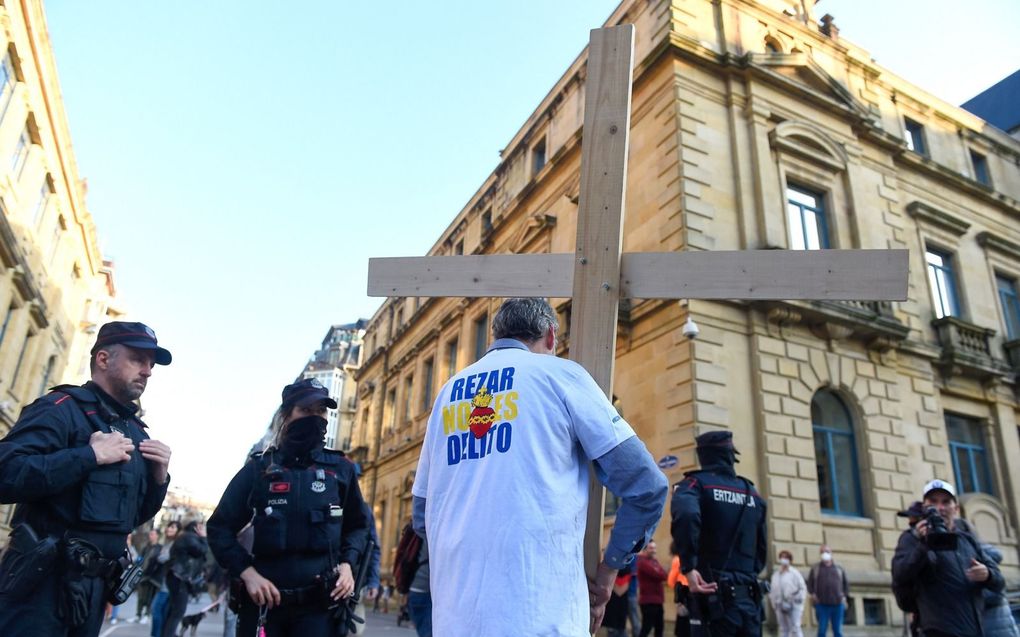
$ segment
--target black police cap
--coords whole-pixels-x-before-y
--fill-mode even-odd
[[[113,321],[102,326],[99,330],[96,341],[90,353],[94,354],[99,350],[109,345],[119,344],[137,349],[152,350],[155,354],[155,363],[162,365],[169,365],[173,359],[170,352],[164,348],[159,346],[155,333],[151,328],[141,322],[131,322]]]
[[[713,448],[724,448],[732,450],[735,453],[739,454],[733,444],[731,431],[711,431],[700,435],[695,438],[696,444],[698,449]]]
[[[314,379],[303,379],[284,387],[282,394],[282,404],[287,407],[294,406],[307,407],[320,402],[325,404],[332,409],[337,409],[338,403],[330,397],[327,389],[318,381]]]

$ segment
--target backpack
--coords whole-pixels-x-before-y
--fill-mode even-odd
[[[416,573],[420,565],[419,556],[422,545],[422,539],[414,531],[411,524],[407,524],[402,532],[397,548],[394,563],[394,580],[396,590],[402,594],[407,594]]]

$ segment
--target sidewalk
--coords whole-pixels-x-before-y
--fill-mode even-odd
[[[390,613],[375,613],[369,610],[366,618],[365,633],[359,633],[359,637],[417,637],[414,629],[405,621],[401,627],[397,626],[397,614],[392,607]],[[99,637],[149,637],[152,624],[142,625],[124,621],[134,617],[136,606],[136,600],[134,596],[119,608],[119,621],[115,624],[104,624]],[[214,613],[209,612],[200,623],[194,637],[221,637],[223,633],[223,612]],[[203,595],[198,604],[189,604],[188,614],[199,612],[211,603],[208,595]],[[191,632],[187,631],[186,637],[191,637]]]

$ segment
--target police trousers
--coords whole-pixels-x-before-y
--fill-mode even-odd
[[[35,591],[26,596],[21,596],[16,600],[12,600],[6,595],[0,595],[0,634],[4,637],[97,637],[102,627],[106,605],[104,580],[98,577],[84,577],[82,583],[88,597],[88,612],[84,623],[80,627],[70,628],[61,620],[59,610],[63,577],[59,571],[42,581]]]
[[[723,613],[721,617],[711,620],[705,615],[702,605],[698,603],[697,596],[690,607],[691,613],[691,637],[761,637],[761,604],[748,596],[738,596],[723,602]]]
[[[330,637],[333,633],[333,621],[324,601],[315,603],[286,605],[274,608],[268,611],[266,619],[265,630],[266,637]],[[237,637],[257,637],[259,612],[259,607],[244,594],[237,620]]]

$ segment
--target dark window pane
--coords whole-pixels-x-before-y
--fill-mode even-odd
[[[863,515],[863,511],[853,425],[851,415],[845,403],[832,391],[820,390],[813,396],[811,408],[819,489],[819,500],[823,510],[830,513],[858,516]]]
[[[863,599],[864,621],[864,625],[887,625],[886,614],[886,608],[884,600],[880,599]]]
[[[966,493],[975,491],[976,485],[973,479],[973,466],[971,460],[971,456],[966,449],[958,447],[954,450],[957,479],[957,485],[960,492]]]
[[[836,490],[838,501],[838,508],[840,513],[857,515],[861,514],[858,498],[858,478],[853,437],[833,434],[832,439],[833,462],[837,477]]]
[[[1010,278],[1000,275],[996,275],[996,281],[1006,329],[1006,335],[1008,340],[1014,340],[1020,338],[1020,294],[1018,294],[1016,281]]]
[[[827,442],[828,438],[828,434],[816,430],[814,434],[816,461],[816,467],[819,489],[819,499],[822,509],[829,510],[834,509],[834,505],[830,467],[830,461]]]
[[[812,421],[814,425],[849,433],[853,431],[849,411],[839,397],[830,391],[823,391],[816,392],[812,400],[811,407]]]
[[[946,428],[957,489],[959,493],[982,492],[995,495],[992,481],[988,455],[984,439],[984,434],[980,421],[962,416],[947,413],[945,416]]]

